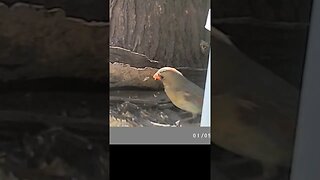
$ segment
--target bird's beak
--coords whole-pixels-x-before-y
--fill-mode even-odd
[[[157,73],[156,72],[153,76],[153,79],[156,80],[161,80],[161,76]]]

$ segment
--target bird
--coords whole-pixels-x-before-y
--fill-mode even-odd
[[[278,166],[290,167],[291,159],[293,149],[294,129],[294,123],[288,123],[295,114],[290,114],[282,113],[280,109],[271,102],[265,101],[260,99],[250,100],[229,94],[222,94],[213,96],[212,120],[213,118],[212,133],[212,141],[217,144],[230,151],[261,162],[264,169],[263,174],[264,178],[271,178],[276,176]]]
[[[299,90],[266,68],[257,63],[243,53],[230,41],[226,35],[214,27],[211,39],[213,52],[212,57],[213,88],[212,89],[212,107],[211,140],[214,144],[234,153],[256,160],[263,166],[263,179],[270,179],[275,176],[279,167],[283,167],[290,168],[291,164],[294,145],[295,130],[299,98]]]
[[[164,87],[164,91],[172,103],[177,107],[192,114],[191,119],[195,119],[202,111],[203,100],[204,90],[191,81],[186,78],[183,74],[176,69],[172,67],[161,67],[153,76],[154,80],[158,80],[162,82]]]

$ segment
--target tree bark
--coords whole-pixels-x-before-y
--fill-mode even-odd
[[[198,67],[202,68],[207,66],[208,54],[208,50],[203,51],[200,44],[203,42],[209,43],[210,39],[210,32],[204,28],[209,7],[209,0],[200,1],[196,0],[173,1],[169,0],[133,0],[129,1],[121,0],[110,0],[110,45],[124,48],[145,55],[151,59],[161,62],[164,66],[175,66]]]
[[[152,89],[163,89],[162,83],[158,81],[153,80],[152,76],[159,68],[163,66],[162,64],[156,61],[153,61],[144,55],[132,52],[122,48],[110,47],[109,52],[110,56],[109,69],[109,74],[110,88],[129,87],[134,87]],[[177,68],[184,76],[201,87],[204,88],[206,73],[206,68],[197,68],[181,67]]]
[[[0,81],[7,81],[23,79],[36,79],[56,77],[64,77],[83,78],[95,80],[104,81],[106,77],[107,66],[105,61],[108,56],[105,45],[108,39],[107,31],[109,25],[105,22],[88,22],[81,19],[66,17],[64,10],[60,9],[55,9],[47,10],[42,6],[38,6],[20,3],[13,5],[9,7],[0,2],[0,47],[1,51],[0,58]]]

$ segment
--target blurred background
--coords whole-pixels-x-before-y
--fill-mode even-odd
[[[214,0],[210,3],[214,11],[212,19],[213,26],[218,28],[226,34],[239,49],[255,61],[271,70],[289,82],[296,87],[300,87],[306,47],[312,0],[308,0],[304,1],[300,0],[281,0],[277,1],[273,0],[244,0],[240,1],[234,0]]]
[[[0,4],[0,149],[1,156],[0,165],[0,179],[29,179],[38,180],[65,179],[105,179],[109,176],[108,165],[108,133],[106,92],[107,66],[108,19],[106,13],[107,2],[100,1],[81,0],[77,1],[65,0],[30,0],[2,0]]]
[[[290,175],[290,164],[278,167],[274,176],[266,177],[264,173],[268,171],[266,167],[265,160],[273,158],[284,152],[280,159],[287,155],[290,160],[293,151],[295,132],[299,103],[299,96],[304,65],[312,1],[296,0],[292,1],[284,0],[261,0],[257,1],[251,0],[215,0],[211,2],[212,12],[212,26],[217,29],[212,32],[211,37],[213,56],[213,93],[217,98],[213,98],[213,115],[212,124],[213,128],[212,163],[212,179],[219,180],[261,179],[288,180]],[[265,146],[264,141],[275,145],[280,149],[261,155],[270,146]],[[226,123],[227,117],[220,112],[233,114],[234,119]],[[245,100],[249,104],[245,105],[235,99]],[[252,129],[243,131],[244,127],[249,127]],[[223,126],[225,130],[218,130]],[[258,153],[261,157],[257,158]],[[238,124],[233,126],[230,124]]]

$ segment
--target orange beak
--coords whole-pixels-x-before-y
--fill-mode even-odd
[[[157,73],[156,72],[153,76],[153,79],[156,80],[161,80],[161,76]]]

